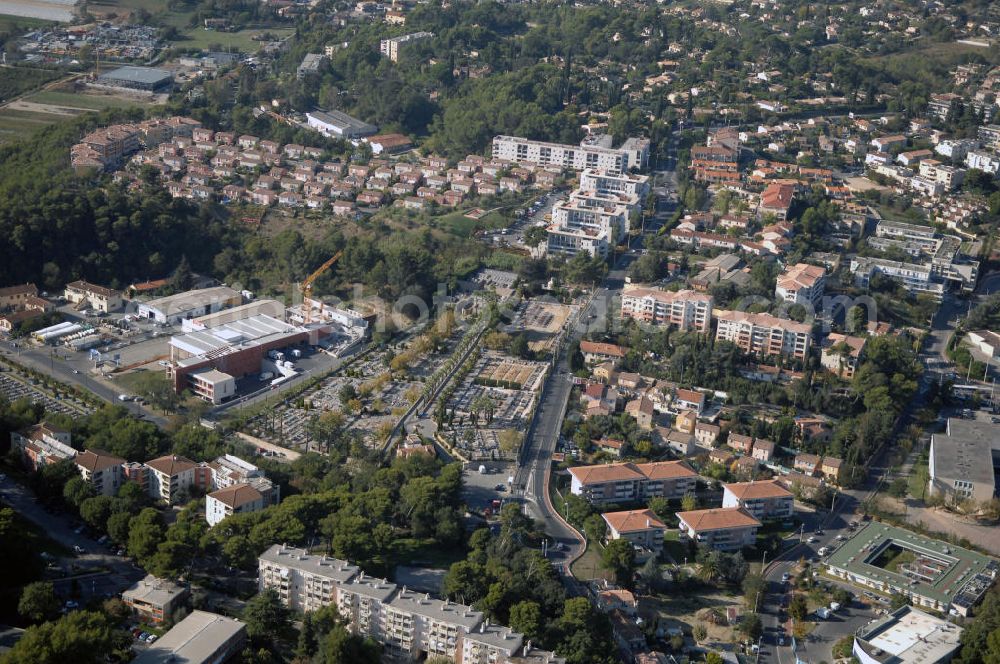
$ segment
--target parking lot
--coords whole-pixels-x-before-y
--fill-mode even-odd
[[[32,402],[42,404],[47,412],[51,413],[76,414],[88,414],[93,411],[92,407],[84,402],[66,395],[51,394],[32,384],[32,379],[21,376],[15,377],[15,372],[5,369],[0,375],[0,393],[7,401],[12,402],[22,399],[27,399]]]

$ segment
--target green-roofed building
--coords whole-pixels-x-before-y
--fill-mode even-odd
[[[880,522],[868,522],[825,560],[829,574],[886,595],[899,594],[909,597],[914,605],[945,613],[952,611],[964,617],[996,579],[1000,566],[996,560],[988,556]]]

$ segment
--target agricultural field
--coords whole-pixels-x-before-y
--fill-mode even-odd
[[[233,51],[239,51],[245,53],[255,53],[262,42],[253,39],[253,37],[265,33],[271,35],[276,39],[281,39],[292,34],[294,30],[289,28],[273,29],[250,29],[233,32],[227,32],[208,30],[201,27],[195,27],[181,33],[180,38],[173,42],[173,46],[188,49],[195,49]]]
[[[10,103],[0,109],[0,143],[21,137],[60,121],[89,112],[96,112],[112,108],[145,107],[152,105],[148,101],[132,97],[101,94],[87,94],[70,91],[66,89],[53,89],[36,92]]]

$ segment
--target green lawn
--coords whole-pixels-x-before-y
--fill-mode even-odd
[[[54,22],[41,19],[17,16],[5,14],[0,14],[0,33],[17,32],[25,31],[36,28],[53,25]]]
[[[387,565],[391,570],[397,565],[413,565],[429,567],[439,569],[447,569],[451,564],[463,560],[466,555],[466,550],[460,546],[443,548],[432,538],[423,539],[415,538],[402,538],[395,541],[392,548],[391,559],[387,561]]]
[[[66,120],[68,116],[6,109],[0,109],[0,143],[24,137],[51,124]]]
[[[149,103],[140,99],[134,100],[102,95],[81,94],[51,90],[40,92],[25,99],[30,102],[97,111],[113,108],[125,108],[135,106],[146,107]]]
[[[434,224],[441,229],[461,237],[469,237],[478,229],[497,229],[507,227],[510,223],[504,215],[497,211],[491,212],[477,220],[465,216],[467,210],[456,211],[434,218]]]
[[[599,544],[588,542],[587,548],[583,555],[576,561],[572,564],[571,569],[573,576],[579,580],[584,581],[601,578],[609,580],[613,580],[612,573],[603,568],[601,554],[602,548]]]
[[[252,37],[266,32],[278,38],[282,38],[293,33],[294,29],[284,28],[250,29],[233,32],[227,32],[207,30],[201,27],[195,27],[183,31],[180,38],[173,43],[175,47],[205,49],[220,47],[224,50],[236,50],[246,53],[253,53],[257,51],[261,43],[252,39]]]
[[[664,539],[664,547],[663,552],[665,556],[671,559],[677,564],[683,564],[686,558],[691,558],[689,548],[686,543],[679,542],[679,531],[675,529],[667,530]]]

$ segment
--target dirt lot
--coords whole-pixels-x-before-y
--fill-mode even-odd
[[[688,634],[694,625],[701,624],[706,628],[708,635],[703,645],[710,648],[715,644],[720,645],[734,642],[733,629],[727,625],[715,624],[704,618],[709,610],[719,613],[724,617],[727,607],[743,608],[741,598],[722,594],[692,594],[664,596],[643,597],[641,616],[647,620],[654,620],[658,618],[660,626],[666,629],[679,628]]]

